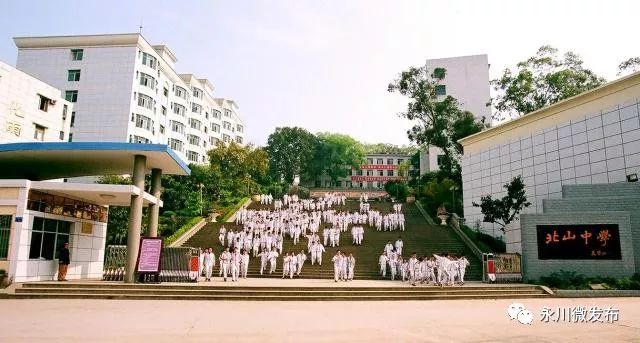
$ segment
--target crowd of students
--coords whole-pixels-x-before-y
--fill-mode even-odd
[[[412,253],[411,258],[405,259],[401,256],[402,244],[399,250],[396,248],[392,248],[389,242],[380,256],[378,261],[380,275],[386,279],[388,270],[391,281],[398,279],[404,282],[408,281],[415,287],[418,283],[425,284],[432,283],[441,286],[458,284],[463,286],[466,269],[469,265],[469,261],[463,256],[455,256],[451,254],[446,254],[418,257],[416,253]],[[402,240],[396,241],[396,247],[398,242],[402,243]]]

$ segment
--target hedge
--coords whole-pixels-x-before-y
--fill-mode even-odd
[[[217,217],[216,221],[219,222],[225,222],[237,211],[244,205],[244,203],[248,201],[250,199],[247,197],[245,197],[241,199],[237,203],[231,206],[225,207],[221,209],[222,214]]]
[[[170,236],[169,237],[165,237],[164,242],[165,245],[168,245],[174,242],[184,234],[195,225],[203,219],[203,218],[199,216],[190,219],[182,226]]]

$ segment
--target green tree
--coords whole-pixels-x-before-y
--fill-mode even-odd
[[[497,111],[495,118],[499,120],[523,115],[529,113],[597,87],[604,83],[605,79],[597,75],[592,71],[584,67],[582,59],[576,54],[570,51],[566,52],[562,57],[558,57],[558,49],[546,45],[539,48],[537,54],[517,64],[515,71],[509,68],[504,69],[501,78],[490,81],[499,95],[495,98],[494,105]]]
[[[409,193],[409,189],[407,185],[403,182],[399,181],[390,181],[384,184],[384,189],[390,196],[395,198],[400,201],[405,201]]]
[[[332,186],[336,180],[348,176],[352,167],[358,167],[364,162],[364,153],[361,144],[350,136],[341,134],[331,133],[318,133],[319,144],[315,152],[311,170],[313,178],[317,178],[322,175],[326,175],[330,177]]]
[[[628,74],[633,73],[640,71],[640,57],[633,57],[621,62],[618,66],[618,71],[617,75],[620,76],[624,74]]]
[[[213,149],[208,152],[212,177],[216,178],[220,180],[219,193],[221,197],[225,197],[231,194],[238,194],[249,195],[256,191],[260,191],[261,185],[268,182],[268,159],[266,151],[260,148],[256,148],[251,145],[241,146],[233,142],[226,144],[219,141]]]
[[[516,219],[516,216],[525,208],[531,205],[526,196],[525,186],[521,176],[517,176],[508,183],[503,186],[508,193],[500,199],[494,199],[489,195],[481,197],[481,204],[473,203],[473,207],[480,207],[484,217],[483,221],[485,222],[498,224],[503,232],[505,232],[505,227]]]
[[[366,154],[397,154],[412,155],[418,151],[417,147],[413,146],[399,146],[391,144],[385,143],[378,143],[374,144],[363,144],[363,152]]]
[[[319,143],[317,137],[304,129],[297,127],[278,127],[269,137],[265,149],[268,155],[269,161],[269,170],[273,179],[279,182],[283,176],[285,182],[290,183],[294,180],[294,175],[300,175],[302,181],[307,181],[311,179],[311,171],[314,154]]]
[[[426,67],[413,67],[400,74],[399,78],[393,81],[388,87],[388,92],[396,92],[409,98],[407,109],[399,115],[417,123],[407,132],[410,140],[418,144],[441,148],[445,156],[439,168],[456,180],[461,180],[458,158],[462,149],[457,140],[480,131],[485,127],[484,119],[477,119],[470,113],[460,109],[458,101],[450,96],[443,97],[438,95],[436,91],[446,77],[446,68],[437,68],[431,74]]]
[[[424,204],[429,214],[435,215],[438,207],[444,205],[449,212],[456,213],[462,213],[462,198],[458,196],[459,184],[453,180],[449,178],[438,179],[437,174],[428,176],[429,179],[424,183],[420,192],[424,200]]]

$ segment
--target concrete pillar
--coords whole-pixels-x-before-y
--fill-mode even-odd
[[[149,237],[157,237],[158,235],[159,204],[150,204],[149,209]],[[159,201],[160,199],[161,187],[161,183],[162,169],[152,169],[151,178],[151,194]]]
[[[132,179],[134,184],[140,191],[140,195],[132,195],[131,198],[127,247],[127,262],[125,272],[125,283],[134,283],[136,278],[135,271],[138,254],[140,239],[142,219],[143,201],[143,196],[145,189],[144,184],[146,169],[146,156],[140,155],[136,155],[134,161],[134,166]]]

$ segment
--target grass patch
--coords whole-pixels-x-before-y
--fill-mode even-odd
[[[473,241],[474,241],[480,250],[485,253],[497,253],[506,252],[506,246],[505,242],[492,236],[482,232],[478,230],[474,230],[465,225],[461,225],[460,227],[463,232]]]
[[[189,220],[170,236],[169,237],[165,237],[164,242],[165,245],[168,245],[174,242],[191,228],[195,225],[202,220],[202,217],[194,217]]]
[[[215,211],[219,214],[216,220],[218,222],[226,222],[237,210],[241,208],[244,203],[249,199],[248,197],[244,197],[239,200],[235,203],[224,206]]]

